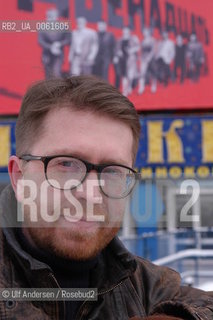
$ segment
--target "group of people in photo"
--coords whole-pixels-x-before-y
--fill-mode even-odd
[[[187,41],[181,34],[177,34],[175,40],[171,39],[167,30],[161,32],[160,38],[156,39],[153,35],[152,28],[146,28],[142,29],[143,37],[141,42],[128,25],[123,27],[121,37],[116,38],[114,34],[108,30],[108,24],[104,21],[97,22],[96,30],[88,27],[86,17],[77,17],[76,22],[76,28],[69,32],[45,31],[39,33],[39,43],[42,48],[42,61],[44,68],[46,78],[63,76],[62,71],[62,66],[64,62],[64,50],[65,46],[69,46],[68,60],[69,60],[69,75],[88,75],[93,74],[113,83],[126,96],[130,95],[134,89],[140,96],[145,90],[146,86],[149,86],[152,93],[156,93],[158,84],[168,86],[170,82],[178,82],[183,84],[186,78],[190,79],[193,82],[198,82],[201,75],[208,73],[207,58],[202,44],[198,39],[196,33],[191,33]],[[49,9],[47,12],[47,20],[56,21],[59,17],[57,9]]]

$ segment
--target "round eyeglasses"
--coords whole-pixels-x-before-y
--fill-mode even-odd
[[[86,178],[89,172],[93,170],[97,172],[99,183],[99,187],[103,194],[110,198],[119,199],[124,198],[130,194],[136,182],[136,171],[126,166],[118,164],[103,164],[97,165],[75,157],[63,155],[51,156],[41,156],[27,155],[23,155],[18,158],[28,162],[36,160],[41,160],[44,164],[44,171],[46,179],[51,186],[57,189],[64,190],[69,190],[74,189],[81,185]]]

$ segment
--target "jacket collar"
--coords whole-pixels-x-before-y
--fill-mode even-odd
[[[17,203],[14,192],[11,185],[8,185],[2,192],[0,199],[0,213],[2,229],[8,243],[14,256],[24,272],[29,281],[33,284],[35,280],[35,273],[41,272],[43,269],[43,274],[51,273],[50,267],[46,264],[34,258],[21,247],[15,236],[15,228],[10,226],[22,227],[15,222],[17,211]],[[92,285],[103,289],[104,290],[115,285],[132,274],[136,268],[136,261],[133,255],[128,251],[117,237],[115,237],[102,252],[98,263],[92,275]]]

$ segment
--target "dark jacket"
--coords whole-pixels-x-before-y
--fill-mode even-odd
[[[115,45],[115,39],[112,33],[108,32],[102,32],[104,33],[99,32],[98,34],[99,44],[99,49],[96,58],[96,60],[100,60],[102,61],[106,60],[110,62],[113,58],[114,57]]]
[[[98,301],[85,301],[79,309],[76,319],[93,320],[126,320],[135,316],[144,317],[151,314],[159,313],[175,315],[185,319],[213,319],[213,294],[208,294],[202,291],[180,286],[180,276],[174,271],[165,267],[156,266],[148,261],[130,254],[118,239],[114,238],[108,246],[103,251],[99,262],[93,272],[90,286],[98,288]],[[49,266],[35,259],[22,249],[15,237],[14,228],[2,228],[0,234],[0,288],[55,287],[59,286]],[[16,301],[16,304],[9,301],[0,301],[0,319],[31,319],[35,320],[50,319],[64,319],[64,302],[48,301],[33,302],[27,301]],[[16,203],[14,194],[10,186],[2,192],[0,204],[1,212],[1,223],[5,223],[2,217],[8,218],[12,212],[14,217],[16,214]]]

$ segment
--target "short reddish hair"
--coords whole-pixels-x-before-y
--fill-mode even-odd
[[[37,82],[30,87],[24,96],[17,122],[16,129],[16,140],[17,156],[30,152],[30,148],[39,136],[42,130],[43,121],[46,114],[54,108],[59,108],[65,106],[79,110],[89,111],[109,116],[125,123],[131,128],[133,135],[134,142],[133,147],[133,160],[135,160],[138,146],[140,131],[140,124],[139,117],[135,109],[133,104],[114,87],[104,80],[91,76],[75,76],[65,79],[54,79],[44,80]]]

